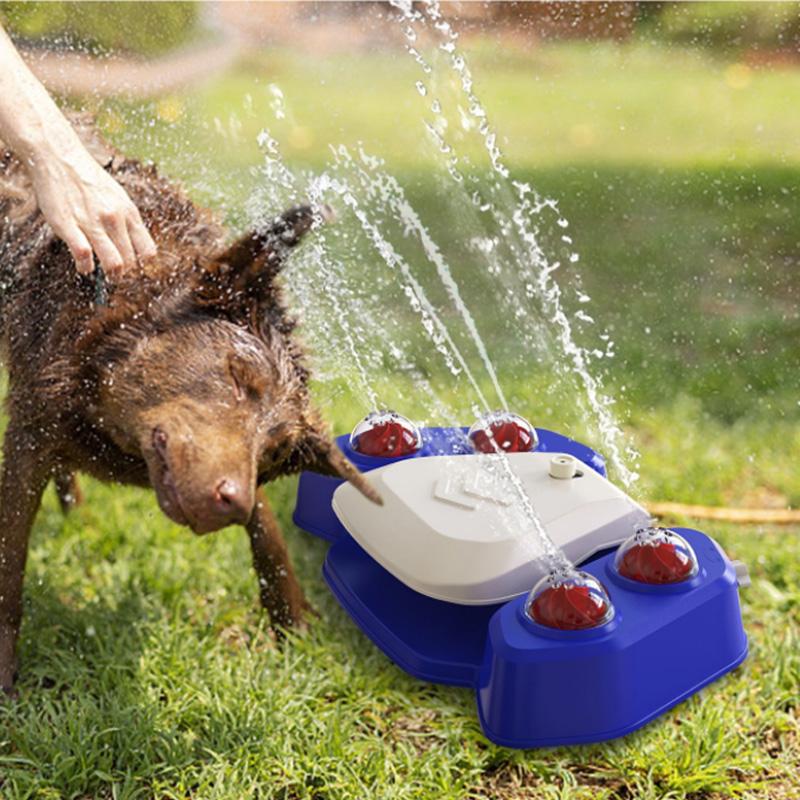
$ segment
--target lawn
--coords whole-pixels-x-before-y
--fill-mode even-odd
[[[238,528],[200,539],[166,521],[149,493],[85,482],[87,503],[64,520],[50,491],[35,527],[26,592],[20,704],[0,709],[0,795],[5,799],[62,797],[165,798],[577,798],[795,798],[800,796],[800,541],[796,527],[712,525],[706,529],[751,570],[754,584],[741,595],[752,655],[740,669],[631,737],[600,746],[517,752],[492,746],[479,733],[471,692],[415,682],[388,661],[361,635],[328,593],[319,572],[327,547],[291,525],[294,480],[269,488],[303,583],[320,617],[279,649],[257,607],[248,543]],[[800,70],[754,70],[692,51],[667,50],[653,45],[555,45],[528,52],[511,44],[499,50],[477,39],[470,47],[475,83],[499,131],[513,173],[558,200],[575,240],[596,326],[612,332],[618,355],[603,372],[629,433],[641,451],[642,498],[738,506],[800,505],[798,376],[800,367],[797,261],[800,236]],[[445,253],[458,253],[455,267],[513,404],[536,422],[591,439],[591,428],[576,410],[547,389],[558,359],[522,371],[525,355],[480,300],[484,283],[474,275],[477,258],[459,246],[467,235],[457,202],[447,202],[419,123],[421,108],[413,62],[377,52],[307,58],[279,48],[255,55],[202,89],[135,108],[116,102],[98,108],[105,129],[125,150],[156,159],[198,198],[215,205],[236,226],[245,218],[245,203],[259,183],[257,133],[269,125],[293,166],[320,169],[329,161],[327,143],[358,142],[384,157]],[[366,407],[346,379],[319,379],[314,391],[337,432],[347,431]],[[448,403],[463,411],[469,404],[429,365]],[[290,114],[273,122],[271,84],[281,86]],[[305,334],[323,365],[332,364],[312,326]],[[420,400],[407,394],[402,411],[421,412]],[[478,163],[478,146],[467,136],[462,150]],[[413,351],[422,358],[425,347],[409,331]]]

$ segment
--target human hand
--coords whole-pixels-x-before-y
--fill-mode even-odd
[[[41,212],[57,236],[64,240],[73,256],[78,272],[85,274],[91,273],[94,267],[92,253],[96,255],[108,277],[113,280],[121,275],[123,271],[134,268],[138,261],[152,258],[156,253],[156,248],[138,210],[122,187],[94,159],[77,141],[74,147],[38,155],[30,164],[33,186]]]
[[[40,82],[33,75],[20,57],[9,38],[0,26],[0,136],[30,172],[39,208],[56,235],[65,241],[74,258],[78,271],[85,274],[93,271],[93,252],[110,279],[120,276],[123,270],[136,267],[137,260],[145,260],[156,255],[155,245],[141,218],[138,210],[125,191],[94,159]]]

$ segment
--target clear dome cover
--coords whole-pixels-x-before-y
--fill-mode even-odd
[[[355,426],[350,437],[350,445],[355,451],[365,455],[389,458],[409,455],[419,450],[422,445],[422,437],[419,427],[405,417],[391,410],[379,410],[369,414]]]
[[[574,570],[559,570],[551,573],[540,580],[534,587],[527,598],[524,609],[527,616],[535,622],[548,627],[563,630],[581,630],[599,627],[612,619],[614,610],[606,590],[597,578],[586,572]]]
[[[642,527],[620,546],[615,558],[615,566],[620,575],[629,579],[649,584],[669,584],[684,581],[696,575],[698,570],[697,558],[690,544],[680,535],[669,529],[654,527]]]
[[[538,438],[534,428],[526,419],[512,412],[500,410],[484,414],[473,424],[468,433],[469,438],[476,451],[485,453],[508,452],[527,452],[532,450],[538,445]]]

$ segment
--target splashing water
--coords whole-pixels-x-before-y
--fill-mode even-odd
[[[550,263],[540,246],[535,232],[528,221],[546,207],[558,210],[554,201],[541,198],[528,183],[512,181],[484,107],[474,91],[472,74],[463,55],[457,49],[458,35],[442,14],[437,0],[424,3],[420,11],[402,0],[394,0],[391,4],[400,10],[408,25],[405,29],[407,48],[418,61],[419,54],[412,45],[418,37],[413,25],[432,27],[440,36],[439,50],[446,54],[450,68],[456,76],[468,109],[464,127],[469,128],[477,127],[497,180],[491,187],[501,202],[487,203],[478,193],[469,199],[484,213],[492,212],[504,231],[515,231],[519,244],[515,247],[518,264],[531,264],[529,268],[522,269],[518,276],[525,284],[526,294],[537,297],[546,311],[559,347],[584,387],[583,399],[595,421],[603,448],[621,481],[629,488],[639,477],[622,452],[636,456],[623,442],[623,432],[610,410],[613,399],[603,396],[601,382],[589,369],[590,359],[586,350],[575,343],[571,322],[562,305],[560,287],[551,276],[560,265]],[[459,158],[453,146],[446,141],[441,127],[426,122],[426,127],[442,153],[448,156],[447,167],[456,184],[464,186],[464,175],[458,171]],[[558,223],[561,228],[568,228],[568,221],[559,215]],[[441,103],[437,100],[433,109],[435,114],[441,114]],[[591,318],[583,312],[578,312],[578,318],[591,322]],[[578,254],[572,253],[569,258],[572,263],[578,262]],[[499,273],[503,268],[495,263],[495,267]],[[583,293],[582,303],[590,299]],[[508,224],[508,209],[513,226]]]
[[[396,177],[387,172],[383,161],[360,147],[332,146],[329,166],[317,174],[289,169],[281,155],[278,140],[265,128],[258,140],[264,156],[258,189],[247,202],[251,220],[262,220],[277,208],[296,202],[329,203],[346,217],[342,224],[327,229],[304,249],[290,269],[289,286],[302,313],[304,325],[316,347],[317,376],[332,384],[344,380],[358,390],[352,393],[365,411],[388,406],[403,407],[404,394],[395,377],[403,374],[412,386],[414,404],[423,406],[423,422],[459,426],[466,421],[460,408],[465,402],[474,417],[494,408],[510,408],[494,363],[448,259]],[[423,74],[415,89],[432,116],[421,121],[445,171],[442,186],[471,234],[466,244],[494,281],[491,302],[497,315],[508,320],[528,364],[535,362],[534,354],[557,363],[560,376],[577,381],[581,389],[575,396],[621,482],[630,487],[638,477],[626,458],[622,432],[610,409],[613,401],[603,395],[601,380],[590,370],[592,359],[612,354],[613,344],[607,334],[600,334],[606,350],[586,350],[575,342],[573,322],[564,308],[562,290],[553,277],[561,263],[547,258],[534,223],[545,213],[554,213],[563,245],[573,244],[556,202],[540,196],[528,183],[512,180],[485,109],[474,92],[471,71],[457,47],[457,35],[433,1],[419,8],[397,1],[408,53]],[[512,529],[534,557],[553,569],[571,568],[565,556],[550,540],[523,485],[503,454],[476,456],[482,472],[512,489],[519,502],[498,510],[497,532]],[[488,184],[477,179],[459,148],[465,136],[479,135],[494,179]],[[455,77],[458,127],[448,124],[446,97],[440,86],[448,74]],[[270,107],[277,122],[291,116],[282,90],[270,84]],[[432,58],[425,58],[418,42],[423,32],[439,42]],[[449,391],[436,387],[442,364],[448,377]],[[573,317],[587,325],[593,320],[582,308]],[[590,301],[576,282],[578,303]],[[570,252],[567,261],[575,265],[579,254]],[[436,275],[437,285],[428,286],[427,275]],[[414,341],[421,330],[426,346]]]
[[[403,190],[396,178],[380,170],[380,160],[370,157],[360,149],[361,161],[377,178],[383,186],[385,201],[389,207],[399,218],[407,230],[415,235],[422,246],[426,257],[435,267],[437,274],[445,288],[453,305],[462,319],[473,342],[478,351],[482,364],[491,380],[493,388],[503,408],[507,408],[508,404],[494,367],[473,316],[463,299],[459,288],[445,259],[415,210],[407,199]],[[339,152],[344,162],[368,184],[371,179],[367,172],[356,164],[346,149],[340,148]]]
[[[496,375],[472,317],[462,299],[450,270],[396,181],[381,173],[375,176],[358,166],[346,147],[336,148],[333,167],[346,170],[350,182],[327,173],[303,178],[292,173],[281,159],[277,141],[265,131],[259,139],[265,152],[264,191],[273,195],[287,189],[302,193],[310,202],[318,204],[330,200],[331,193],[353,212],[362,230],[389,270],[399,273],[399,281],[410,308],[418,314],[423,328],[454,379],[465,376],[478,399],[470,408],[474,417],[491,407],[463,355],[408,263],[397,254],[356,195],[359,189],[382,191],[388,210],[402,209],[401,217],[412,225],[478,344],[501,399],[505,401]],[[347,279],[349,272],[328,250],[324,239],[318,239],[304,254],[303,263],[313,263],[313,269],[296,268],[292,273],[292,288],[299,297],[302,309],[315,310],[312,324],[306,316],[306,325],[327,340],[344,342],[359,383],[368,399],[370,410],[379,407],[380,403],[362,353],[375,353],[375,338],[379,339],[396,367],[409,373],[416,390],[421,391],[434,418],[457,428],[461,423],[456,410],[445,402],[428,380],[417,369],[414,358],[407,351],[400,335],[390,324],[375,325],[377,314],[347,314],[348,309],[364,307],[357,291]],[[490,479],[508,486],[520,500],[514,507],[499,509],[495,533],[513,530],[529,551],[531,558],[544,559],[555,568],[568,566],[563,554],[550,541],[521,482],[502,453],[477,457],[481,471]],[[254,209],[273,202],[262,195],[254,201]],[[362,152],[362,160],[376,168],[377,162]],[[454,457],[452,470],[459,471],[462,462]],[[323,295],[328,301],[322,307],[316,299]],[[334,332],[333,319],[339,334]]]

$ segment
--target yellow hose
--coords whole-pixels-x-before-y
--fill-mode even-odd
[[[647,504],[649,511],[656,516],[669,516],[673,515],[712,520],[746,524],[762,523],[767,524],[800,524],[800,509],[757,509],[716,507],[668,502],[655,502]]]

